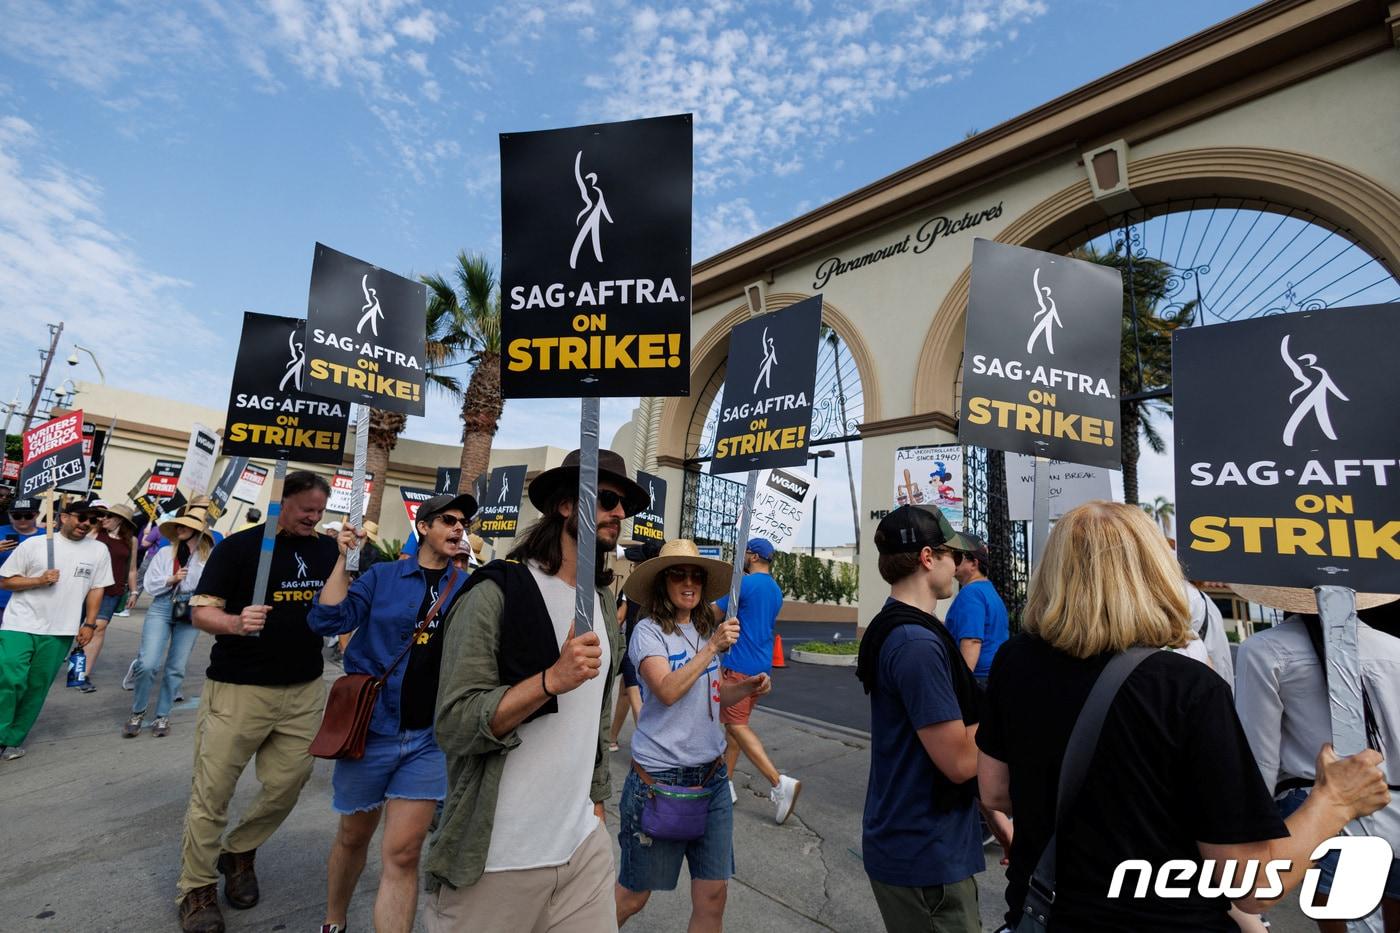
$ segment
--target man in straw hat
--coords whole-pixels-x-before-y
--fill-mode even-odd
[[[78,647],[87,645],[97,627],[96,619],[104,588],[113,582],[110,558],[106,547],[88,536],[102,516],[87,500],[77,500],[66,504],[60,517],[60,531],[54,537],[54,569],[48,569],[47,542],[42,536],[30,537],[13,550],[0,570],[0,587],[14,595],[6,610],[0,633],[0,760],[12,760],[25,754],[23,742],[40,713],[51,684],[75,640]]]
[[[602,820],[603,804],[611,795],[606,739],[611,710],[611,687],[623,648],[607,587],[613,580],[603,556],[615,548],[623,519],[648,505],[647,493],[629,478],[623,458],[610,450],[598,451],[595,580],[577,580],[579,451],[570,452],[561,466],[538,475],[529,487],[530,501],[542,514],[507,557],[476,570],[449,617],[439,685],[436,730],[448,760],[449,792],[425,864],[431,898],[426,918],[429,930],[511,931],[537,929],[590,932],[615,929],[611,844]],[[574,630],[575,585],[595,588],[592,632]]]
[[[255,853],[293,809],[314,765],[308,749],[319,727],[324,704],[322,641],[305,622],[314,597],[324,585],[340,553],[334,540],[315,531],[330,497],[327,481],[311,471],[293,471],[284,480],[265,605],[255,604],[254,584],[265,530],[261,525],[230,536],[213,549],[190,604],[194,627],[216,635],[197,722],[192,786],[183,839],[179,915],[186,933],[221,933],[224,925],[217,899],[217,880],[224,873],[226,901],[238,910],[257,905],[260,893],[254,866]],[[228,807],[240,775],[254,756],[261,790],[238,826],[225,835]]]
[[[1238,653],[1235,684],[1237,712],[1266,785],[1274,792],[1282,815],[1286,817],[1298,809],[1315,784],[1318,750],[1333,740],[1326,669],[1325,640],[1314,593],[1311,589],[1233,584],[1232,589],[1247,601],[1288,613],[1283,622],[1245,639]],[[1359,622],[1357,640],[1367,744],[1385,757],[1381,765],[1392,794],[1389,805],[1348,826],[1346,834],[1382,837],[1400,855],[1400,640]],[[1385,931],[1400,929],[1400,861],[1400,857],[1390,862],[1382,903]],[[1340,853],[1333,851],[1316,863],[1322,872],[1316,891],[1327,895],[1333,883]],[[1400,595],[1357,593],[1356,606],[1360,612],[1398,600]],[[1323,931],[1346,929],[1342,921],[1325,921],[1318,924]]]

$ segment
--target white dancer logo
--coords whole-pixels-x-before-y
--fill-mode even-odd
[[[648,487],[649,509],[654,508],[656,496],[655,496],[654,483],[649,480]]]
[[[1286,446],[1293,446],[1296,431],[1309,413],[1313,414],[1326,437],[1334,441],[1338,438],[1332,426],[1327,406],[1329,393],[1344,401],[1350,401],[1335,384],[1327,371],[1317,364],[1316,354],[1304,353],[1293,359],[1289,345],[1291,335],[1285,335],[1281,341],[1280,350],[1282,358],[1300,385],[1289,394],[1290,403],[1295,401],[1301,394],[1306,393],[1290,417],[1285,427],[1282,439]],[[1305,374],[1303,366],[1312,372]],[[1317,377],[1314,383],[1313,374]]]
[[[292,381],[296,391],[302,391],[302,376],[305,360],[303,344],[296,340],[296,330],[289,332],[289,343],[290,357],[284,375],[279,383],[279,391],[286,391],[288,380]]]
[[[575,167],[575,177],[584,206],[576,217],[576,223],[580,228],[572,248],[569,263],[571,269],[576,268],[576,262],[581,247],[586,239],[591,237],[593,253],[597,262],[603,262],[600,239],[600,230],[602,221],[613,222],[607,208],[601,188],[597,184],[597,174],[591,172],[584,175],[581,171],[581,158],[582,154],[581,150],[576,154]]]
[[[760,346],[764,356],[752,392],[757,395],[759,383],[763,383],[765,389],[771,390],[771,370],[777,363],[774,340],[768,336],[768,328],[765,327],[760,342]]]
[[[368,323],[371,327],[374,336],[378,337],[377,323],[384,317],[377,294],[377,290],[366,285],[368,276],[366,273],[362,278],[362,291],[366,299],[366,303],[362,307],[363,314],[357,324],[357,333],[362,333],[364,326]]]
[[[502,485],[498,497],[498,503],[505,503],[509,488],[509,474],[503,474],[502,479]]]
[[[1048,286],[1040,287],[1038,279],[1040,270],[1038,266],[1033,275],[1033,287],[1040,310],[1032,318],[1040,322],[1032,332],[1027,342],[1026,352],[1031,353],[1038,336],[1044,335],[1046,348],[1050,354],[1054,354],[1052,326],[1059,327],[1063,326],[1058,316],[1056,305],[1051,295],[1052,291]]]
[[[306,579],[308,575],[308,566],[302,555],[298,553],[293,554],[298,566],[297,575],[297,579]]]

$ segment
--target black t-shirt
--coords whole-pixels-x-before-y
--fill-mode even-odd
[[[1107,899],[1115,867],[1126,859],[1145,859],[1156,868],[1171,858],[1202,862],[1196,842],[1230,844],[1285,837],[1288,833],[1265,786],[1236,715],[1228,686],[1209,666],[1165,650],[1145,660],[1122,685],[1107,716],[1089,772],[1057,840],[1057,892],[1051,930],[1098,931],[1235,930],[1226,898],[1205,899],[1193,890],[1190,898],[1162,900],[1149,889],[1146,898],[1133,898],[1139,873],[1129,873],[1119,899]],[[1006,893],[1009,923],[1018,920],[1028,881],[1053,829],[1055,801],[1064,751],[1073,725],[1109,655],[1077,660],[1027,633],[1012,637],[999,651],[991,669],[986,710],[976,739],[980,750],[1009,765],[1015,830]]]
[[[260,637],[217,635],[206,677],[225,683],[271,686],[299,685],[322,675],[322,639],[305,624],[313,599],[323,586],[339,557],[335,539],[323,535],[298,536],[282,533],[277,536],[270,569],[267,602],[272,608]],[[264,529],[261,524],[229,536],[213,549],[195,593],[223,599],[225,612],[236,615],[251,603]]]
[[[440,636],[443,614],[439,613],[425,631],[417,637],[409,652],[401,691],[400,728],[404,730],[425,729],[433,725],[442,654],[442,640]],[[435,569],[421,568],[428,585],[416,616],[419,623],[424,619],[439,595],[439,585],[448,567]]]

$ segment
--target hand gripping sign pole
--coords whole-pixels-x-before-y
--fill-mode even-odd
[[[596,512],[600,410],[600,399],[596,397],[584,397],[582,403],[580,441],[580,468],[576,515],[577,519],[577,543],[576,600],[574,622],[574,635],[578,636],[593,630],[593,612],[596,593],[595,585],[597,518]]]
[[[265,527],[256,572],[252,605],[264,605],[266,601],[271,565],[280,518],[282,493],[287,470],[287,460],[279,457],[275,465],[272,484],[270,488]],[[247,637],[257,637],[261,633],[253,632]]]
[[[362,527],[364,516],[366,476],[366,466],[370,417],[369,405],[359,404],[356,406],[356,430],[350,510],[347,520],[348,524],[358,530]],[[358,545],[355,549],[348,552],[346,559],[346,570],[353,573],[359,570],[362,545]]]

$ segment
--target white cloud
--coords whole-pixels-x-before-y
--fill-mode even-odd
[[[47,344],[46,322],[65,322],[64,340],[79,341],[97,351],[113,384],[180,398],[222,398],[227,391],[228,370],[209,365],[171,364],[170,335],[178,335],[182,347],[219,346],[224,342],[181,303],[180,295],[193,284],[149,268],[126,239],[106,225],[101,208],[102,191],[95,182],[43,157],[43,141],[36,127],[16,116],[0,117],[0,292],[11,307],[25,310],[7,317],[8,331],[14,346]],[[4,390],[24,377],[22,369],[1,377]],[[8,357],[6,366],[23,367],[30,362],[27,354]]]
[[[756,235],[768,227],[762,222],[746,198],[737,198],[697,210],[693,219],[693,241],[692,252],[697,261]]]

